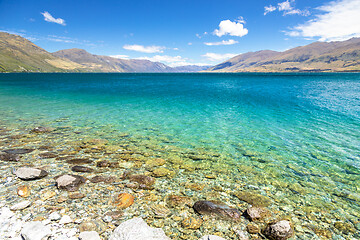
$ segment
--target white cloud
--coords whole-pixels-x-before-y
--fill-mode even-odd
[[[224,40],[220,42],[204,42],[205,45],[210,46],[226,45],[232,45],[237,43],[239,42],[232,39],[228,40]]]
[[[207,58],[208,60],[213,61],[221,61],[229,59],[239,54],[230,54],[232,53],[223,54],[211,53],[207,53],[203,55],[202,56]]]
[[[294,1],[296,0],[286,0],[286,1],[278,3],[278,5],[276,6],[269,5],[264,7],[264,15],[266,15],[271,12],[273,12],[277,10],[284,13],[283,14],[284,16],[289,15],[296,15],[294,14],[306,16],[310,15],[310,12],[307,10],[302,10],[296,9],[291,5],[296,2]]]
[[[272,12],[278,9],[276,8],[278,7],[275,7],[271,5],[269,6],[265,6],[264,9],[264,15],[265,15],[270,12]]]
[[[162,53],[165,48],[166,47],[158,46],[152,46],[134,45],[124,45],[123,48],[127,50],[138,51],[138,52],[149,53]]]
[[[211,64],[203,63],[194,63],[187,61],[190,59],[185,58],[180,57],[182,56],[176,56],[160,55],[156,55],[152,57],[140,57],[136,59],[148,60],[154,62],[160,62],[165,64],[171,67],[185,66],[190,65],[206,66]]]
[[[110,55],[110,57],[121,59],[129,59],[129,56],[127,55]]]
[[[339,1],[334,1],[317,8],[319,10],[324,12],[318,15],[314,18],[303,24],[301,24],[295,27],[289,32],[286,33],[291,36],[300,36],[306,38],[319,38],[320,41],[336,41],[345,40],[349,39],[353,37],[360,37],[360,0],[341,0]]]
[[[215,29],[213,33],[213,34],[218,36],[219,37],[226,35],[236,36],[240,37],[244,36],[248,33],[248,29],[244,28],[243,23],[244,22],[237,22],[235,21],[233,22],[229,20],[222,20],[219,25],[219,29]]]
[[[64,19],[58,18],[55,19],[49,12],[45,11],[46,12],[40,13],[44,16],[44,20],[48,22],[51,22],[59,24],[65,26],[66,24]]]

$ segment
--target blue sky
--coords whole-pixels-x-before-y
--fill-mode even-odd
[[[334,1],[322,0],[224,0],[220,1],[204,0],[137,0],[118,1],[70,0],[36,0],[30,1],[0,0],[0,30],[22,35],[49,52],[70,48],[82,48],[94,54],[113,56],[124,58],[143,58],[162,62],[172,66],[191,64],[217,64],[235,55],[247,52],[268,49],[280,51],[317,41],[327,41],[344,40],[353,37],[360,37],[360,0],[338,0]]]

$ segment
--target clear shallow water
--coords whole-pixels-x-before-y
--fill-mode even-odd
[[[295,205],[300,203],[300,196],[307,196],[301,204],[321,208],[327,204],[331,204],[330,210],[334,211],[338,208],[343,208],[350,218],[359,217],[360,183],[360,74],[352,73],[295,74],[255,74],[0,74],[0,122],[4,125],[26,127],[30,129],[37,126],[71,126],[80,131],[86,130],[86,134],[116,142],[121,134],[129,134],[134,138],[147,140],[155,139],[157,143],[176,146],[179,151],[196,151],[201,154],[208,151],[219,155],[217,161],[233,170],[234,178],[241,178],[245,184],[259,185],[266,184],[282,190],[282,196]]]

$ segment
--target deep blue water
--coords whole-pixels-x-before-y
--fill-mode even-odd
[[[299,182],[306,190],[313,182],[322,191],[327,192],[326,185],[333,190],[330,196],[337,196],[336,191],[348,197],[344,200],[359,207],[354,198],[359,200],[360,168],[360,73],[303,73],[281,74],[241,73],[239,74],[0,74],[0,121],[4,124],[32,127],[40,125],[49,125],[53,126],[70,125],[79,129],[86,128],[94,134],[102,131],[102,137],[116,142],[116,133],[128,133],[135,137],[166,138],[179,148],[188,149],[209,149],[222,155],[226,161],[258,167],[264,176],[268,174],[290,183]],[[264,160],[260,165],[251,162],[251,158],[246,157],[249,152]]]

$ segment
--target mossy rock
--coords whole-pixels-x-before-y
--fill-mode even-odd
[[[255,193],[251,191],[237,191],[239,192],[235,192],[234,195],[241,200],[246,202],[254,206],[261,207],[265,207],[269,206],[272,202],[269,197]]]

